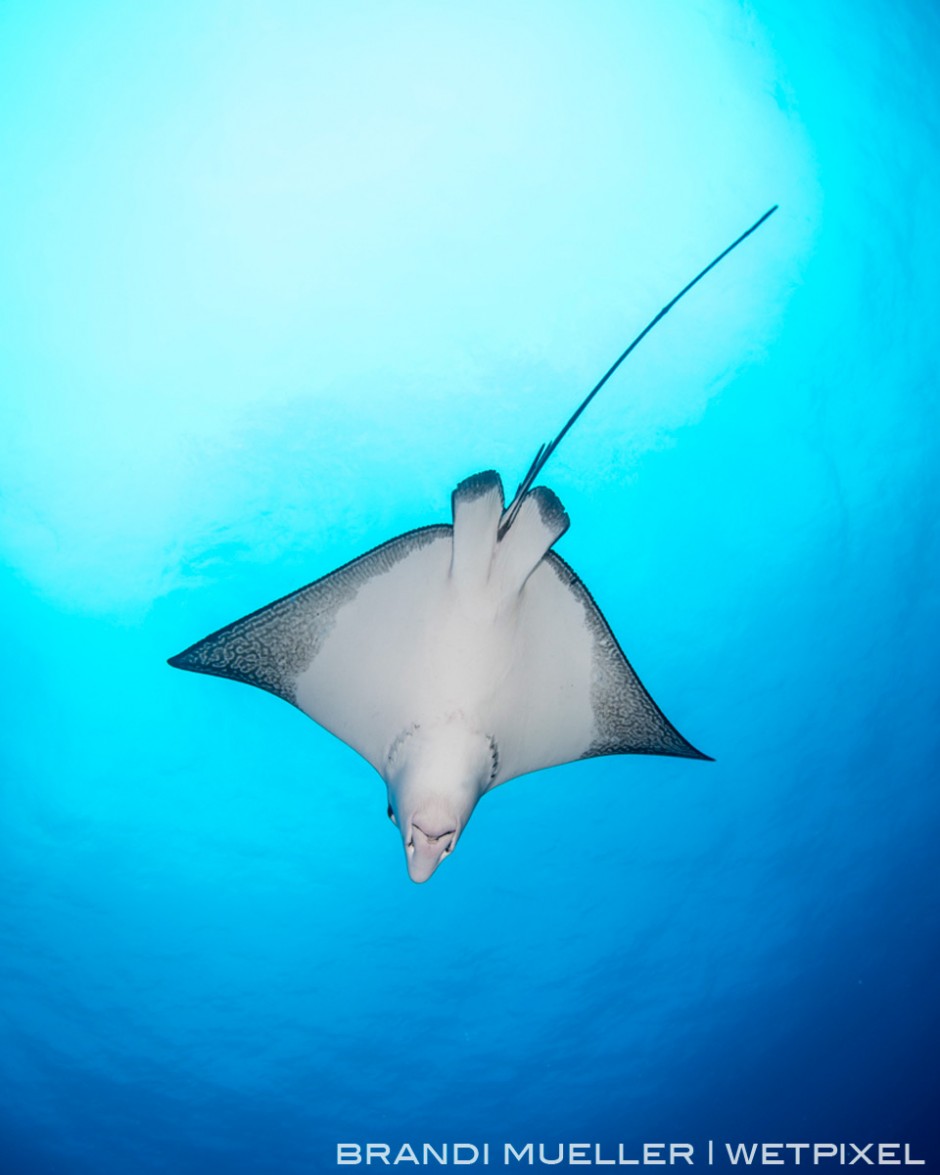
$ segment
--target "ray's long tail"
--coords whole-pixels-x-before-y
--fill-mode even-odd
[[[554,439],[540,446],[512,501],[504,513],[499,526],[500,538],[507,531],[516,517],[526,494],[562,440],[593,399],[625,360],[639,344],[665,316],[692,288],[768,219],[780,207],[775,204],[686,284],[652,319],[630,343],[583,400]]]

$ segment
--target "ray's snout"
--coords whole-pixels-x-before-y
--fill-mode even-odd
[[[390,817],[401,834],[409,877],[416,883],[427,882],[445,857],[452,853],[479,799],[491,778],[494,752],[491,738],[470,727],[461,714],[438,723],[415,723],[396,740],[388,758],[386,779]]]
[[[405,846],[408,872],[412,881],[419,883],[426,881],[435,871],[440,863],[453,849],[457,836],[457,831],[455,827],[438,829],[435,825],[429,831],[421,827],[417,822],[413,822]]]

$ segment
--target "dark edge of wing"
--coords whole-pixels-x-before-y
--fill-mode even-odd
[[[357,568],[394,547],[405,547],[400,558],[406,555],[416,539],[421,545],[451,534],[453,528],[448,524],[432,524],[408,531],[380,544],[313,581],[241,617],[204,637],[167,661],[174,668],[246,682],[264,689],[294,704],[292,693],[280,680],[266,680],[262,677],[231,671],[223,665],[208,664],[201,654],[208,648],[224,644],[226,638],[239,630],[244,631],[266,614],[287,610],[291,602],[335,577],[354,574]]]
[[[545,559],[553,568],[566,585],[579,595],[591,610],[594,621],[603,627],[603,631],[629,671],[634,677],[656,713],[670,732],[675,735],[683,750],[636,750],[612,746],[585,753],[585,758],[622,753],[643,754],[694,759],[713,762],[713,757],[701,752],[686,739],[667,718],[644,685],[623,650],[588,588],[567,562],[552,549],[546,554]]]

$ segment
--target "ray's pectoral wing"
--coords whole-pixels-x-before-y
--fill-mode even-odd
[[[522,593],[512,671],[499,709],[513,711],[513,722],[498,722],[501,759],[496,784],[531,771],[587,757],[615,754],[650,754],[709,760],[680,734],[664,715],[634,672],[588,590],[568,564],[552,551],[548,553],[527,581]]]
[[[388,743],[410,718],[400,677],[415,644],[420,642],[422,618],[427,611],[422,601],[435,594],[449,567],[452,527],[441,525],[422,528],[399,536],[299,590],[224,627],[169,660],[174,667],[229,678],[262,688],[293,704],[352,747],[377,768],[381,764]]]

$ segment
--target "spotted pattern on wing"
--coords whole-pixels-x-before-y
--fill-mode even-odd
[[[544,557],[546,562],[584,608],[584,620],[594,639],[591,691],[591,701],[596,727],[596,737],[581,758],[617,754],[652,754],[702,759],[709,758],[691,745],[670,723],[648,693],[628,661],[591,594],[571,567],[552,550]]]
[[[451,533],[450,525],[432,525],[398,536],[314,582],[213,633],[169,661],[175,667],[236,680],[262,688],[296,705],[296,682],[299,675],[311,664],[333,627],[338,611],[353,600],[364,583],[389,571],[410,554]]]

